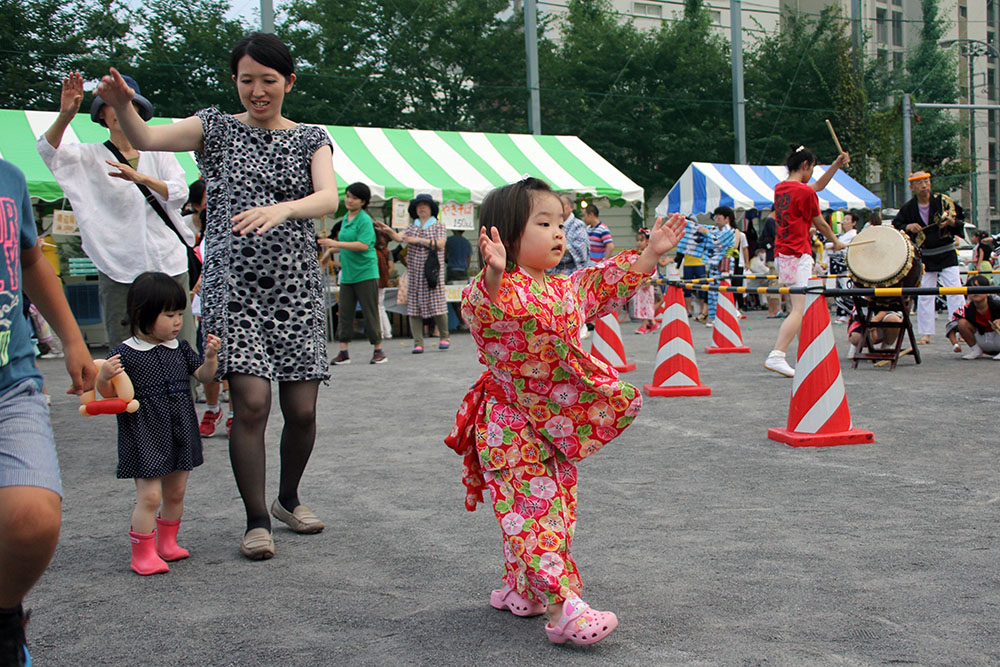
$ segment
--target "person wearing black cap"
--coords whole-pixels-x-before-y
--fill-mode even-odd
[[[194,244],[194,234],[181,218],[179,210],[189,196],[185,173],[173,153],[136,151],[122,131],[115,111],[98,96],[94,98],[90,111],[91,120],[109,129],[110,142],[127,161],[119,161],[107,144],[64,141],[64,134],[78,111],[83,98],[83,79],[77,71],[63,78],[59,114],[50,129],[37,140],[37,149],[71,203],[81,236],[82,247],[97,269],[100,300],[110,347],[114,347],[132,335],[123,323],[127,290],[136,276],[149,270],[170,274],[187,292],[189,285],[187,252],[178,235],[190,246]],[[127,76],[126,83],[134,92],[133,105],[144,121],[153,117],[153,106],[139,91],[139,85]],[[194,321],[189,307],[185,313],[180,337],[195,345]],[[147,188],[175,229],[170,229],[137,185]]]
[[[407,306],[410,326],[414,340],[413,354],[423,353],[423,319],[432,317],[440,334],[439,349],[447,350],[450,345],[443,273],[446,232],[444,225],[437,218],[439,207],[429,194],[421,193],[409,202],[408,212],[413,222],[401,233],[382,223],[377,223],[378,229],[389,235],[394,241],[408,243],[407,262],[407,285],[408,293]],[[436,253],[438,268],[438,277],[433,287],[428,281],[425,264],[432,251]]]

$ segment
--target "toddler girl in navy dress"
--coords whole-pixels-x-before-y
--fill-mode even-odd
[[[126,370],[135,388],[135,398],[141,403],[138,412],[118,414],[118,479],[135,478],[137,496],[129,534],[132,545],[131,569],[142,576],[170,571],[167,562],[188,558],[189,552],[176,544],[188,475],[192,469],[203,462],[201,441],[189,381],[192,374],[203,383],[212,382],[218,363],[219,338],[210,334],[206,338],[204,363],[186,341],[177,339],[188,298],[181,286],[165,273],[145,272],[136,278],[127,295],[126,316],[133,336],[111,351],[97,378],[99,390],[109,395],[112,378]]]

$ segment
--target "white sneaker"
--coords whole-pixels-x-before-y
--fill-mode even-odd
[[[584,328],[582,332],[581,331],[580,339],[583,340],[588,338],[591,336],[591,332],[588,328]]]
[[[768,370],[789,377],[794,377],[795,371],[788,363],[784,355],[776,355],[772,353],[766,360],[764,366]]]
[[[962,359],[969,360],[973,360],[983,356],[984,353],[981,347],[977,344],[970,349],[969,353],[962,356]]]
[[[838,324],[845,324],[848,322],[848,318],[845,316],[840,316],[834,321]]]
[[[713,328],[714,326],[714,321],[707,321],[705,324],[705,326],[709,328]]]
[[[1000,353],[992,357],[993,359],[994,360],[1000,361]]]

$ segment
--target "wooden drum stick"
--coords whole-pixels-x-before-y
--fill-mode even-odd
[[[834,141],[838,151],[838,154],[844,152],[837,136],[831,122],[826,118],[825,122]]]

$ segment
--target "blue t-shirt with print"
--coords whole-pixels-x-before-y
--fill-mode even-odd
[[[31,342],[31,330],[23,309],[21,258],[21,251],[35,246],[37,240],[33,216],[25,178],[22,172],[10,162],[0,159],[0,244],[2,251],[0,262],[0,395],[25,379],[34,379],[41,390],[42,378],[34,363],[34,349]]]

